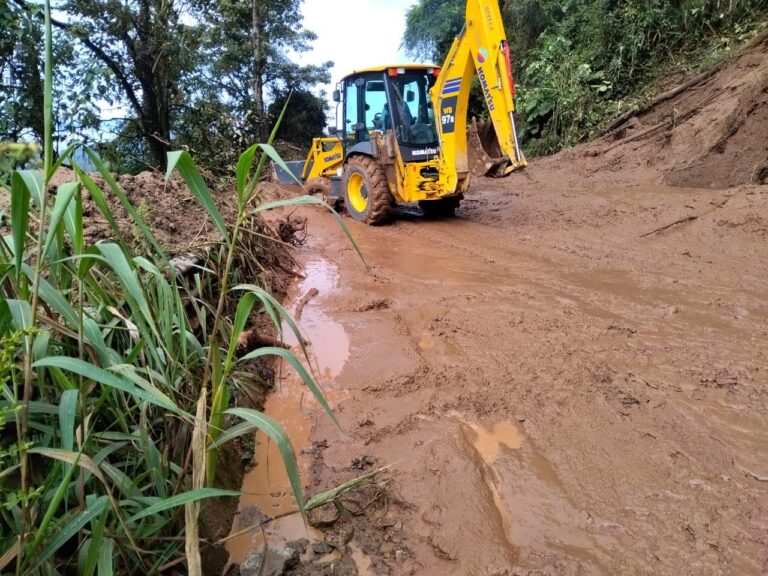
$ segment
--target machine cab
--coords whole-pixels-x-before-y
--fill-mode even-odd
[[[404,162],[421,162],[434,159],[438,154],[438,136],[435,124],[434,110],[429,91],[436,81],[440,69],[427,66],[385,67],[357,72],[343,79],[340,86],[343,93],[343,137],[345,156],[357,152],[370,155],[372,134],[379,132],[383,134],[393,131]]]

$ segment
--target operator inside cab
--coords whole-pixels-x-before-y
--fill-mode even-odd
[[[428,156],[437,148],[437,133],[434,122],[434,114],[429,91],[437,79],[432,68],[384,68],[371,71],[362,72],[345,79],[345,93],[346,141],[350,146],[370,141],[372,132],[376,131],[385,133],[393,129],[398,142],[406,156],[410,157],[409,149],[416,151],[429,150]],[[424,153],[415,155],[423,157]]]

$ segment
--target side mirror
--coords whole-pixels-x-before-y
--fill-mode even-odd
[[[415,92],[414,92],[410,90],[406,92],[406,101],[409,103],[414,101],[416,96]]]
[[[341,101],[341,94],[340,90],[334,90],[333,93],[333,101],[337,103],[340,103]]]
[[[329,126],[327,129],[329,135],[331,136],[335,136],[338,134],[338,130],[336,126]]]

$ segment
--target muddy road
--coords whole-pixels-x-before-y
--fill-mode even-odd
[[[726,124],[751,93],[750,113],[765,114],[768,82],[767,42],[669,105],[676,113],[688,103],[695,112],[644,139],[630,138],[665,116],[658,108],[637,119],[619,135],[533,162],[528,171],[502,181],[478,179],[455,219],[429,220],[403,213],[389,226],[371,229],[346,219],[369,266],[361,261],[330,215],[307,210],[310,243],[299,252],[309,279],[297,288],[296,301],[312,286],[320,287],[304,313],[325,318],[308,332],[322,378],[344,428],[342,433],[302,396],[300,412],[312,423],[303,448],[309,492],[317,492],[386,465],[379,492],[324,528],[340,549],[356,560],[343,571],[339,554],[296,570],[301,574],[546,575],[623,574],[758,575],[768,573],[768,191],[754,158],[768,160],[768,136],[748,121],[750,155],[729,186],[700,187],[705,174],[691,150],[704,150],[724,132],[745,136]],[[680,176],[690,166],[691,183]],[[675,188],[664,182],[674,172]]]
[[[757,187],[734,193],[726,206],[699,221],[643,239],[639,236],[694,209],[703,211],[725,199],[724,193],[643,187],[593,190],[586,196],[517,177],[514,185],[488,182],[454,221],[401,220],[386,228],[351,227],[371,268],[366,270],[329,216],[310,215],[312,242],[304,256],[339,271],[334,289],[320,294],[318,304],[345,329],[350,343],[350,357],[331,385],[349,393],[336,407],[346,435],[315,411],[313,489],[325,488],[360,473],[352,463],[367,455],[376,466],[393,465],[388,528],[361,530],[359,546],[373,557],[374,573],[412,574],[651,574],[763,574],[768,568],[768,267],[765,230],[754,234],[735,224],[750,214],[768,215],[768,191]],[[530,175],[540,177],[534,163]]]

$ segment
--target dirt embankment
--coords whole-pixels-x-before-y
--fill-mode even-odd
[[[370,228],[348,221],[370,267],[363,265],[330,216],[308,211],[310,243],[300,257],[338,269],[338,278],[313,301],[346,330],[350,358],[329,384],[344,431],[340,434],[322,414],[314,412],[309,492],[325,489],[378,466],[392,465],[374,499],[367,493],[347,503],[326,538],[355,561],[359,574],[555,575],[620,574],[760,575],[768,572],[768,194],[760,168],[768,159],[765,109],[768,48],[765,36],[711,75],[634,118],[603,139],[532,162],[529,171],[501,181],[476,179],[456,219],[431,221],[404,214],[388,228]],[[337,574],[339,558],[313,564],[314,574]],[[336,337],[329,333],[322,341],[327,349]]]

